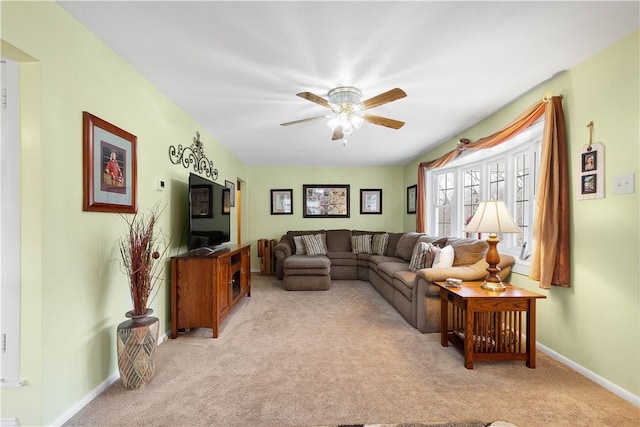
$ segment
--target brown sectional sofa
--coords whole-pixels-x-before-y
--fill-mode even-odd
[[[336,230],[320,230],[290,231],[280,239],[274,250],[276,261],[276,276],[287,283],[287,289],[304,289],[299,284],[316,282],[321,285],[316,289],[328,289],[326,271],[323,264],[311,258],[326,259],[330,260],[329,273],[331,280],[359,280],[368,281],[405,319],[411,325],[424,333],[436,332],[440,331],[440,310],[439,287],[433,283],[452,277],[468,281],[482,281],[487,274],[485,256],[489,245],[483,240],[450,237],[446,239],[446,245],[452,246],[455,254],[453,266],[448,268],[425,268],[412,273],[409,269],[409,264],[414,247],[419,240],[429,243],[444,240],[440,237],[413,232],[401,233],[388,233],[389,239],[384,255],[377,255],[364,253],[354,254],[351,245],[351,237],[360,234],[380,234],[385,232],[374,232],[355,230],[338,229]],[[294,236],[320,234],[324,235],[328,255],[316,255],[312,256],[295,254]],[[509,275],[515,260],[511,255],[502,254],[499,266],[502,270],[499,274],[504,280]]]

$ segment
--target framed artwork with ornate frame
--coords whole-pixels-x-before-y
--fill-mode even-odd
[[[415,214],[416,212],[416,199],[417,185],[413,185],[408,187],[407,188],[407,214]]]
[[[137,209],[137,137],[130,133],[85,111],[83,115],[83,211],[89,211],[123,213],[135,213]]]
[[[292,189],[270,189],[271,197],[271,215],[293,215],[292,194]]]
[[[360,214],[382,214],[382,189],[360,189]]]
[[[303,218],[350,218],[350,186],[334,184],[330,185],[305,185],[303,187]]]

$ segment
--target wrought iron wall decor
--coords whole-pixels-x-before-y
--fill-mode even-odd
[[[173,164],[182,164],[185,168],[189,168],[193,164],[194,171],[206,174],[206,176],[211,178],[215,181],[218,177],[218,172],[217,168],[214,168],[213,162],[208,159],[204,154],[203,145],[201,141],[199,132],[196,132],[196,137],[193,138],[193,142],[190,147],[184,147],[180,143],[177,148],[172,145],[169,149],[169,153],[170,159]]]

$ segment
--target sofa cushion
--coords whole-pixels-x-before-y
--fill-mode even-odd
[[[317,255],[326,255],[327,251],[323,239],[323,235],[319,234],[313,235],[303,235],[302,238],[307,254],[312,256]]]
[[[452,267],[454,262],[455,254],[453,246],[448,245],[443,248],[439,250],[435,256],[432,267],[435,268],[447,268]]]
[[[330,267],[330,260],[325,256],[292,255],[284,260],[283,264],[286,274],[291,275],[318,275],[320,274],[329,275]]]
[[[409,269],[411,272],[415,272],[419,269],[425,268],[425,263],[431,244],[424,242],[419,242],[415,246],[413,252],[409,265]]]
[[[321,234],[325,233],[325,230],[308,230],[304,231],[288,231],[286,235],[287,239],[289,242],[291,248],[295,248],[294,236],[310,235]]]
[[[394,279],[395,274],[400,271],[409,271],[408,268],[409,266],[407,262],[402,261],[398,262],[385,262],[378,264],[378,268],[377,272],[387,283],[392,284]]]
[[[368,254],[372,253],[371,242],[371,234],[362,234],[360,235],[356,235],[351,237],[351,241],[352,251],[354,254],[358,254],[362,253],[364,254]]]
[[[350,266],[357,265],[358,256],[352,252],[328,252],[327,256],[330,260],[332,266]]]
[[[415,232],[407,232],[402,235],[398,241],[396,248],[396,256],[405,260],[408,261],[412,258],[413,250],[419,238],[422,234]]]
[[[327,248],[328,252],[352,252],[351,243],[351,238],[353,234],[351,230],[341,229],[334,230],[326,230],[326,240]]]
[[[449,239],[449,243],[454,249],[455,253],[454,266],[466,266],[475,264],[479,260],[484,258],[488,249],[488,243],[483,240],[459,238]]]
[[[306,251],[303,240],[301,235],[299,236],[293,236],[295,247],[295,252],[293,253],[300,255],[306,255]]]
[[[387,247],[386,251],[384,255],[394,257],[396,256],[396,250],[399,239],[401,238],[404,233],[388,233],[389,235]]]
[[[389,233],[383,233],[381,234],[377,234],[373,235],[372,240],[372,253],[379,255],[384,255],[388,244],[389,238]]]
[[[373,271],[378,272],[378,267],[381,263],[390,262],[403,262],[403,260],[399,258],[393,256],[379,255],[371,255],[369,258],[369,262],[368,264],[370,269],[375,270]]]
[[[412,291],[416,284],[416,273],[406,270],[402,270],[395,273],[394,279],[392,284],[394,288],[400,291],[404,295],[407,300],[412,301]]]

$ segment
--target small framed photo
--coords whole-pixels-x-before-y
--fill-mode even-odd
[[[235,207],[235,200],[236,194],[235,189],[235,185],[233,182],[225,180],[225,187],[229,189],[229,207]]]
[[[582,172],[597,171],[597,151],[590,151],[588,152],[582,153]]]
[[[271,215],[293,215],[292,194],[292,189],[271,189]]]
[[[582,191],[581,189],[582,194],[593,194],[597,193],[597,183],[596,174],[591,174],[587,175],[583,175],[581,185]]]
[[[408,187],[407,188],[407,214],[415,214],[416,212],[416,199],[417,185],[413,185]]]
[[[83,115],[83,211],[90,211],[124,213],[135,213],[137,209],[137,157],[136,150],[137,140],[136,136],[118,127],[85,111]]]
[[[350,185],[309,185],[303,184],[303,218],[350,218]]]
[[[382,189],[360,189],[360,214],[382,214]]]

